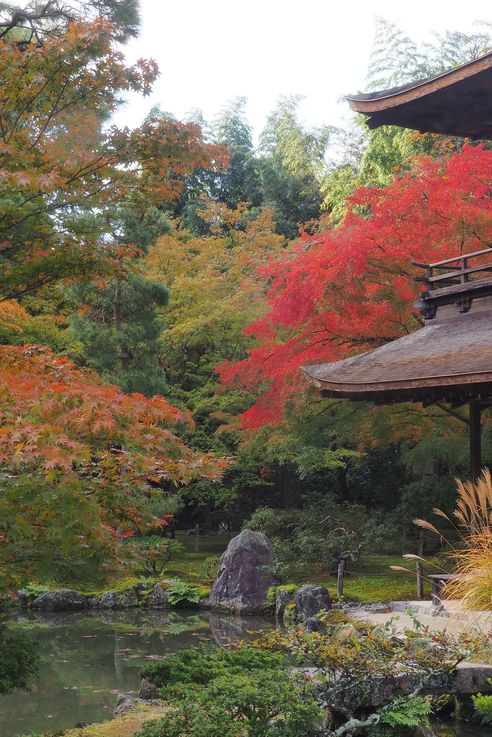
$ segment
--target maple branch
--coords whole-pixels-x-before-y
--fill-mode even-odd
[[[58,68],[54,70],[53,74],[49,77],[48,77],[44,83],[34,96],[31,96],[20,110],[12,126],[10,135],[7,140],[4,139],[7,144],[8,144],[13,135],[19,121],[24,113],[40,96],[47,87],[52,83],[56,76],[61,70],[63,65],[61,63]],[[2,118],[4,113],[4,109],[2,107]]]
[[[65,92],[71,79],[69,74],[67,77],[61,88],[52,108],[44,124],[41,128],[37,136],[32,143],[28,150],[31,151],[38,143],[46,131],[48,126],[52,120],[58,113],[57,107]]]

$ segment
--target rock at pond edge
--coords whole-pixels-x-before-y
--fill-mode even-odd
[[[321,611],[331,609],[331,602],[329,594],[327,590],[324,586],[313,584],[306,584],[297,589],[294,594],[294,598],[297,610],[304,620],[312,618]]]
[[[82,610],[87,608],[87,598],[81,593],[71,589],[58,589],[41,594],[34,599],[31,604],[32,608],[44,611],[59,611]]]

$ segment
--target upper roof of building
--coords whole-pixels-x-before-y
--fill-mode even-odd
[[[377,92],[355,95],[348,95],[347,99],[352,109],[369,116],[367,123],[371,129],[383,125],[394,125],[418,130],[423,133],[428,132],[467,137],[473,139],[492,139],[492,52],[473,61],[437,75],[401,86]]]

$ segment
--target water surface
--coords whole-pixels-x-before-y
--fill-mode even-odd
[[[272,627],[271,621],[263,619],[226,617],[210,613],[124,610],[95,613],[26,613],[7,620],[8,626],[31,632],[39,644],[41,660],[39,672],[30,692],[16,691],[0,698],[0,737],[15,737],[33,732],[56,731],[73,727],[80,722],[89,723],[102,721],[111,717],[118,692],[137,693],[140,682],[139,671],[144,665],[165,654],[200,643],[224,644],[228,641],[251,637],[255,633]]]
[[[223,645],[232,640],[247,639],[273,626],[272,621],[261,618],[238,618],[209,613],[125,610],[88,613],[23,613],[6,620],[10,627],[30,632],[39,644],[41,660],[39,672],[30,692],[17,691],[7,696],[0,696],[0,737],[16,737],[34,732],[53,732],[73,727],[79,723],[99,722],[111,718],[118,692],[137,693],[140,682],[139,671],[145,664],[182,648],[204,643]],[[436,727],[436,737],[492,737],[492,728],[458,724]]]

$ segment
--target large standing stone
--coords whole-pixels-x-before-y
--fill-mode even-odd
[[[329,610],[331,607],[331,601],[327,589],[323,586],[312,584],[306,584],[297,589],[294,595],[297,611],[305,620],[313,617],[322,610]]]
[[[69,589],[58,589],[50,592],[44,593],[36,597],[32,603],[33,608],[45,611],[58,611],[81,610],[87,608],[87,598],[82,594],[76,591]]]
[[[273,581],[272,571],[273,559],[273,550],[270,542],[264,534],[246,529],[231,540],[219,563],[219,572],[213,584],[210,600],[212,608],[230,610],[240,613],[254,613],[260,612],[265,608],[267,592]]]

